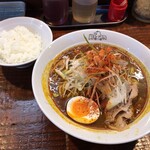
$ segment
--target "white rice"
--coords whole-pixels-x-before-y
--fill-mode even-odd
[[[41,52],[42,46],[41,38],[39,35],[35,34],[34,34],[25,27],[23,26],[16,26],[15,28],[8,31],[2,31],[0,34],[0,58],[3,62],[11,64],[20,63],[35,59],[39,54]]]

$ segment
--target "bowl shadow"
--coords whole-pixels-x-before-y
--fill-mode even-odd
[[[100,144],[96,144],[80,140],[71,136],[69,136],[69,139],[70,143],[69,141],[70,146],[68,147],[76,147],[76,149],[81,150],[85,149],[88,150],[133,150],[137,142],[138,141],[133,141],[128,143],[120,144],[110,145]]]
[[[6,80],[8,81],[15,86],[19,87],[20,88],[30,90],[32,89],[31,80],[32,72],[33,68],[33,64],[25,68],[9,67],[2,67],[2,71],[4,76],[5,76]]]

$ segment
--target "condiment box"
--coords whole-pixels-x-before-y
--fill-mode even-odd
[[[20,16],[25,16],[25,3],[22,1],[14,1],[10,2],[0,2],[0,21],[8,18]]]

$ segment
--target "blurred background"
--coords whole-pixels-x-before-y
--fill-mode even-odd
[[[0,0],[0,2],[7,2],[12,1],[10,2],[15,1],[21,1],[25,2],[26,8],[26,13],[28,16],[29,11],[31,13],[32,10],[32,14],[37,13],[42,13],[42,0]],[[110,1],[111,0],[98,0],[98,4],[101,5],[109,5]],[[134,1],[135,0],[128,0],[129,8],[130,9],[131,8]],[[72,1],[72,0],[69,0],[69,4],[71,7]]]

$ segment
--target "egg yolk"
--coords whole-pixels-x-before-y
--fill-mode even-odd
[[[90,113],[90,109],[88,105],[89,103],[89,101],[85,100],[82,99],[81,101],[80,99],[75,101],[74,101],[72,105],[72,111],[74,115],[75,113],[76,117],[81,117],[86,116]]]

